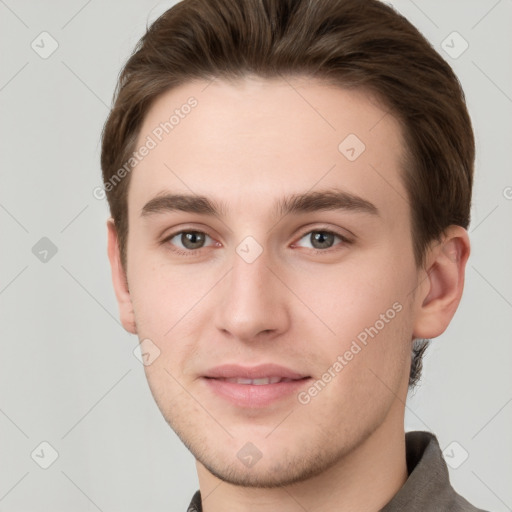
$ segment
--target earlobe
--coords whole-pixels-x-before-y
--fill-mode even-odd
[[[133,334],[137,334],[135,319],[131,298],[126,277],[126,273],[121,263],[120,252],[116,227],[112,218],[107,219],[108,239],[108,255],[111,267],[112,279],[119,309],[120,319],[124,329]]]
[[[417,296],[417,313],[412,337],[428,339],[437,337],[445,331],[454,315],[462,295],[464,284],[465,268],[470,252],[470,244],[468,235],[466,230],[459,226],[450,226],[445,232],[440,243],[436,243],[430,250],[427,256],[426,271],[427,275],[424,284],[420,288],[420,292]]]

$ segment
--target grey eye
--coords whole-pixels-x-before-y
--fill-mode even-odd
[[[299,244],[304,240],[306,244],[305,246],[310,248],[317,249],[328,249],[332,247],[335,243],[336,239],[341,240],[341,237],[331,232],[321,230],[323,231],[311,231],[305,235],[300,239]]]
[[[198,231],[183,231],[178,233],[168,240],[173,244],[177,246],[177,247],[190,250],[199,249],[205,246],[206,239],[210,237],[205,233]]]

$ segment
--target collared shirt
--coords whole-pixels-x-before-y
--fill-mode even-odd
[[[450,484],[448,470],[436,437],[428,432],[417,431],[406,433],[406,454],[408,473],[408,478],[403,486],[392,499],[380,512],[486,512],[476,508],[456,492]],[[193,497],[187,512],[202,512],[201,498],[200,491],[197,491]]]

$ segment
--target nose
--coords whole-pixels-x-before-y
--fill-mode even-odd
[[[290,326],[289,292],[278,277],[280,271],[269,260],[265,250],[255,261],[249,263],[235,253],[232,260],[233,264],[231,271],[222,282],[218,292],[215,314],[215,325],[223,334],[239,341],[253,341],[273,339],[286,331]]]

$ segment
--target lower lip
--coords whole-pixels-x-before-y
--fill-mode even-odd
[[[310,378],[270,384],[257,385],[247,384],[239,384],[212,378],[203,378],[206,384],[215,393],[235,405],[240,407],[253,408],[265,407],[277,401],[298,393],[301,388],[303,388]]]

